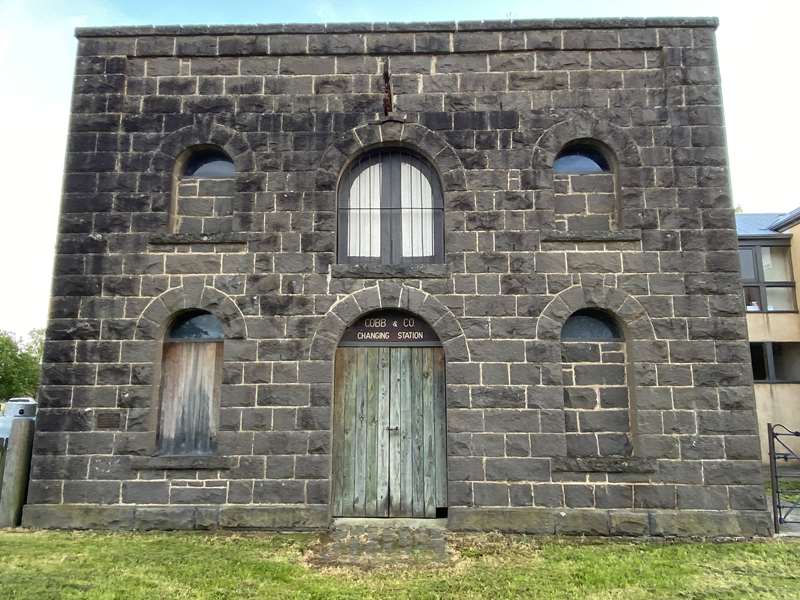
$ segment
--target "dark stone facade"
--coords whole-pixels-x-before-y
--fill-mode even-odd
[[[38,425],[25,525],[44,527],[193,528],[231,527],[322,528],[329,524],[333,352],[345,327],[368,309],[398,305],[428,320],[445,344],[447,388],[449,526],[455,529],[639,535],[755,535],[768,533],[733,214],[730,199],[713,19],[627,20],[81,29]],[[445,265],[376,268],[336,264],[336,188],[340,173],[360,151],[380,144],[410,147],[426,157],[440,174],[445,201]],[[225,325],[224,366],[216,457],[195,458],[155,456],[161,338],[170,316],[185,308],[206,308]],[[175,230],[173,165],[187,147],[214,144],[234,158],[236,188],[180,186],[184,225]],[[605,308],[624,325],[625,342],[569,348],[559,340],[562,325],[571,313],[585,307]],[[552,162],[563,145],[577,139],[596,139],[615,155],[614,176],[553,177]],[[383,68],[388,60],[392,109],[387,113]]]

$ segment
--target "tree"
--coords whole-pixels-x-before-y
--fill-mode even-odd
[[[15,338],[11,333],[0,331],[0,401],[5,401],[12,397],[25,396],[35,397],[39,380],[41,359],[43,343],[43,332],[39,330],[32,330],[26,340]]]

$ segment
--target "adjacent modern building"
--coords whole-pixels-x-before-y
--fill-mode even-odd
[[[800,430],[800,317],[798,313],[795,282],[798,278],[796,269],[800,262],[800,247],[795,237],[800,229],[800,209],[784,214],[772,213],[736,214],[739,243],[740,267],[744,288],[753,375],[763,459],[768,460],[767,424],[781,424],[792,430]],[[800,450],[800,442],[789,445]]]
[[[615,535],[754,535],[769,534],[734,215],[731,205],[713,19],[701,18],[80,29],[66,168],[32,472],[24,525],[69,528],[328,528],[336,517],[445,519],[450,529]],[[747,302],[786,302],[786,289],[755,281]]]

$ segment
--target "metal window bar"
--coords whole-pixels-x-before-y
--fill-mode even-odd
[[[771,492],[774,526],[776,534],[780,532],[781,525],[800,523],[800,454],[791,448],[785,440],[791,438],[800,438],[800,431],[793,431],[782,425],[768,423],[768,440]],[[779,461],[783,468],[779,468]]]

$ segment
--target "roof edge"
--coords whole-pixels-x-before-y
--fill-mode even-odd
[[[295,33],[299,34],[338,33],[439,32],[492,31],[513,30],[639,28],[668,27],[673,28],[718,28],[719,22],[718,17],[654,17],[650,18],[548,19],[489,20],[485,21],[342,23],[310,23],[231,25],[121,26],[93,27],[79,27],[74,31],[77,38],[146,36],[155,35],[225,35]]]
[[[800,219],[800,208],[797,208],[779,217],[769,224],[768,229],[778,232],[781,232],[797,223]]]

